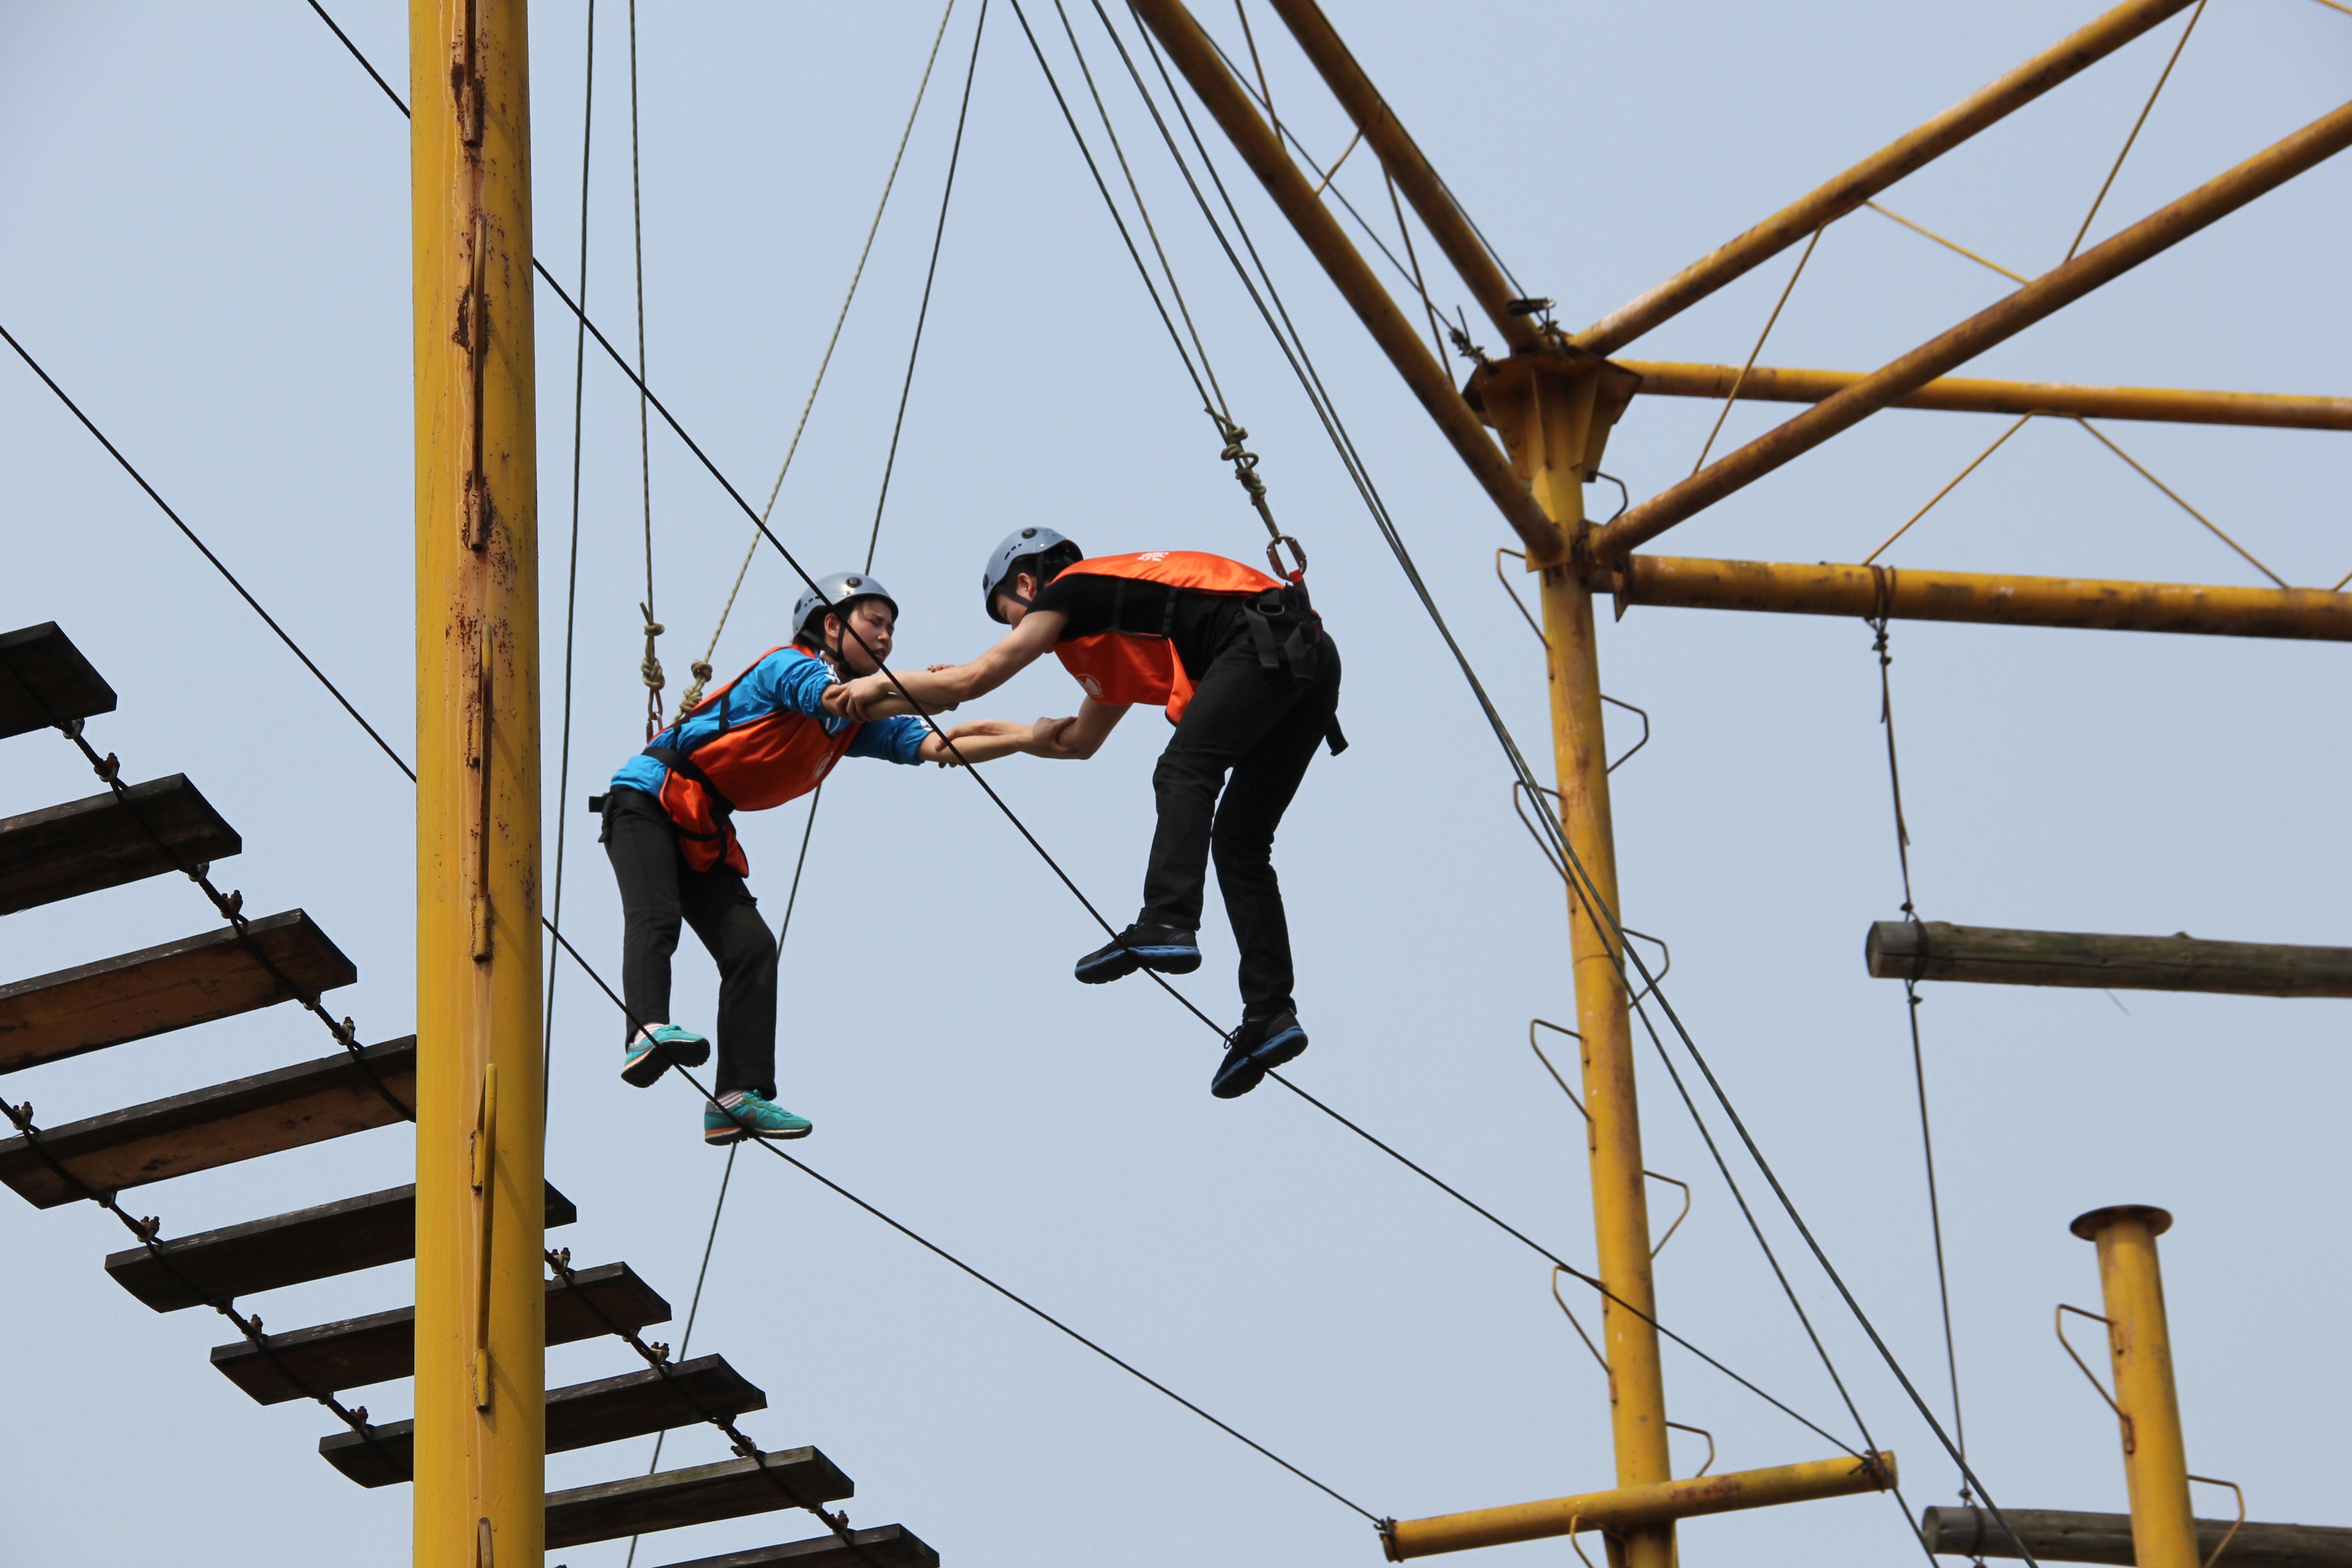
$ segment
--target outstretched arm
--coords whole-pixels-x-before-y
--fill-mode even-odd
[[[1090,698],[1085,700],[1077,715],[1058,720],[1040,720],[1034,727],[1035,742],[1034,755],[1065,760],[1086,760],[1092,757],[1129,710],[1130,704],[1103,704]]]
[[[918,754],[919,760],[948,767],[982,763],[1018,752],[1037,751],[1034,725],[1006,721],[980,720],[962,722],[940,734],[927,735]]]
[[[1020,625],[975,659],[966,664],[934,668],[921,671],[898,671],[894,677],[877,672],[841,686],[842,713],[866,720],[905,709],[908,698],[926,710],[937,711],[992,690],[1049,650],[1066,623],[1067,616],[1056,611],[1034,611],[1023,616]]]

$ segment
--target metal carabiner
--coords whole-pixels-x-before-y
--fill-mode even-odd
[[[1295,585],[1302,583],[1307,568],[1307,559],[1302,545],[1295,538],[1285,533],[1277,533],[1270,540],[1266,549],[1266,556],[1274,574],[1286,580]],[[1278,546],[1288,545],[1295,563],[1294,567],[1286,570],[1278,552]]]

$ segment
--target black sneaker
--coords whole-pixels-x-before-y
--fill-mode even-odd
[[[1292,1010],[1286,1009],[1261,1018],[1246,1018],[1228,1037],[1228,1049],[1211,1083],[1213,1097],[1232,1100],[1251,1091],[1262,1081],[1266,1072],[1297,1058],[1307,1047],[1309,1039]]]
[[[1197,971],[1202,962],[1195,933],[1164,926],[1132,924],[1102,947],[1082,957],[1075,966],[1076,979],[1086,984],[1104,984],[1122,977],[1141,967],[1175,975]]]

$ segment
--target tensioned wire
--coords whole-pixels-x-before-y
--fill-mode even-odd
[[[1986,1500],[1987,1506],[2000,1518],[2000,1510],[1981,1481],[1969,1468],[1963,1453],[1944,1429],[1866,1315],[1804,1221],[1752,1137],[1704,1057],[1699,1051],[1695,1041],[1674,1010],[1670,1002],[1637,951],[1632,950],[1626,942],[1624,932],[1613,910],[1600,897],[1600,890],[1569,845],[1559,823],[1545,814],[1537,814],[1546,821],[1547,829],[1560,853],[1563,864],[1573,868],[1576,875],[1572,884],[1589,910],[1597,911],[1605,919],[1609,934],[1614,942],[1604,942],[1603,946],[1619,975],[1622,983],[1637,994],[1631,977],[1626,973],[1626,959],[1631,959],[1633,968],[1639,973],[1647,991],[1654,994],[1661,1010],[1664,1013],[1686,1051],[1707,1081],[1712,1093],[1738,1132],[1750,1157],[1766,1178],[1782,1206],[1814,1256],[1817,1262],[1834,1285],[1850,1311],[1894,1374],[1918,1413],[1927,1423],[1937,1438],[1964,1476]],[[1531,788],[1539,788],[1500,716],[1486,695],[1474,670],[1445,627],[1442,617],[1415,569],[1411,565],[1409,553],[1404,550],[1401,537],[1396,534],[1386,515],[1385,508],[1378,504],[1369,480],[1369,476],[1363,472],[1354,455],[1352,442],[1346,442],[1346,453],[1351,471],[1357,478],[1359,486],[1384,534],[1390,541],[1408,575],[1420,594],[1425,608],[1441,631],[1487,716],[1491,726],[1523,784]],[[1249,242],[1245,229],[1215,168],[1214,161],[1209,157],[1207,151],[1183,106],[1182,98],[1169,77],[1164,63],[1160,62],[1158,49],[1152,45],[1148,27],[1142,31],[1146,47],[1150,51],[1160,76],[1181,117],[1212,179],[1216,184],[1226,207],[1259,269],[1260,276],[1265,279],[1269,293],[1274,293],[1271,279],[1265,272],[1262,259],[1257,255],[1255,246]],[[1119,44],[1116,29],[1111,27],[1107,14],[1102,14],[1099,0],[1095,0],[1098,15],[1102,15],[1104,26],[1119,47],[1123,58],[1126,53],[1123,44]],[[1667,1059],[1663,1044],[1657,1037],[1654,1026],[1643,1013],[1644,1027],[1649,1030],[1662,1059]],[[1336,444],[1344,440],[1344,428],[1333,428],[1334,421],[1326,415],[1327,430],[1331,430]],[[1841,1393],[1844,1393],[1842,1380],[1838,1380],[1834,1367],[1829,1365],[1826,1349],[1822,1351],[1824,1365],[1828,1366],[1832,1379],[1838,1381]],[[1760,1226],[1757,1226],[1751,1215],[1750,1222],[1760,1246],[1765,1244]],[[1724,1166],[1718,1153],[1717,1163],[1724,1172],[1728,1184],[1732,1184],[1737,1196],[1737,1184],[1730,1183],[1727,1164]],[[1685,1098],[1695,1120],[1699,1120],[1702,1132],[1706,1131],[1703,1121],[1697,1118],[1696,1104],[1689,1102],[1686,1093]],[[1196,199],[1200,198],[1199,187],[1193,184],[1188,169],[1185,175],[1188,184],[1192,184]],[[1791,1289],[1789,1295],[1792,1305],[1797,1306],[1801,1320],[1805,1316]],[[1312,368],[1301,371],[1297,362],[1294,360],[1294,371],[1299,371],[1303,383]],[[1916,1521],[1910,1521],[1908,1507],[1905,1510],[1906,1521],[1916,1534],[1919,1528]],[[1225,244],[1220,229],[1217,236],[1224,247],[1230,259],[1234,258],[1230,244]],[[1202,204],[1204,215],[1215,227],[1213,216],[1208,214],[1204,199]],[[1848,1397],[1848,1408],[1853,1411],[1858,1426],[1860,1422],[1859,1413]],[[1316,377],[1315,392],[1321,393],[1319,377]],[[1810,1320],[1805,1320],[1808,1334],[1811,1332]],[[1289,323],[1286,310],[1283,314],[1286,326]],[[1240,270],[1239,259],[1234,258],[1236,270]],[[1747,1206],[1743,1197],[1740,1201],[1744,1214]],[[1154,118],[1159,118],[1156,104],[1153,108]],[[1141,81],[1138,77],[1138,89],[1142,90]],[[1280,309],[1278,295],[1276,295],[1276,308]],[[1710,1134],[1708,1140],[1711,1150],[1714,1142]],[[1680,1088],[1679,1073],[1674,1075]],[[1323,400],[1318,397],[1319,413]],[[1776,1274],[1780,1272],[1776,1259],[1774,1265]],[[1180,153],[1177,158],[1181,167],[1182,161]],[[1265,312],[1265,305],[1260,301],[1261,313]],[[1920,1541],[1924,1551],[1926,1543],[1923,1536]],[[1150,103],[1148,89],[1143,95]],[[1163,121],[1161,128],[1165,136],[1166,129]],[[1171,152],[1175,152],[1171,138]],[[1253,288],[1252,296],[1255,300],[1255,291]],[[1290,351],[1285,347],[1286,358]],[[1765,1249],[1769,1257],[1769,1249],[1768,1245]],[[1244,279],[1245,285],[1248,280],[1244,273]],[[1819,1348],[1819,1341],[1815,1336],[1815,1343]],[[1276,332],[1277,342],[1282,334]],[[1129,70],[1134,70],[1130,60]],[[1291,331],[1296,337],[1295,326]],[[1669,1071],[1673,1070],[1669,1060]],[[2027,1560],[2032,1562],[2029,1553]],[[1300,346],[1303,354],[1303,342]]]
[[[1617,1297],[1595,1278],[1568,1264],[1522,1232],[1441,1179],[1321,1101],[1291,1085],[1286,1080],[1281,1080],[1297,1094],[1334,1120],[1420,1175],[1495,1226],[1550,1261],[1572,1277],[1592,1287],[1605,1297],[1656,1329],[1663,1335],[1691,1352],[1711,1367],[1727,1376],[1811,1430],[1828,1440],[1845,1447],[1843,1441],[1824,1428],[1807,1419],[1790,1406],[1767,1393],[1752,1382],[1741,1376],[1715,1358],[1707,1354],[1685,1338],[1669,1329],[1637,1308]],[[651,408],[661,416],[675,434],[740,509],[759,525],[762,535],[803,580],[814,586],[814,583],[789,551],[760,520],[758,515],[692,437],[657,396],[654,395],[633,373],[627,361],[579,307],[564,292],[560,284],[542,264],[534,259],[533,266],[541,279],[564,305],[573,312],[586,331],[595,338],[607,357],[624,375],[638,384],[639,390],[645,395]],[[1075,885],[1058,864],[1004,803],[984,778],[975,772],[972,775],[975,781],[1037,852],[1045,863],[1090,912],[1108,931],[1108,925],[1081,891]],[[380,75],[339,28],[333,28],[337,36],[368,72],[389,100],[404,114],[408,112],[406,107]],[[1486,706],[1491,721],[1496,727],[1499,736],[1524,773],[1525,767],[1524,759],[1517,759],[1517,748],[1509,740],[1507,731],[1501,728],[1499,715],[1495,713],[1483,689],[1475,681],[1475,671],[1468,671],[1465,659],[1465,667],[1482,702]],[[569,940],[559,936],[557,939],[565,951],[617,1005],[620,1000],[611,988],[577,951]],[[1198,1009],[1171,988],[1171,994],[1177,994],[1179,1000],[1213,1028],[1213,1023],[1199,1013]],[[797,1160],[791,1162],[830,1186],[835,1185]],[[310,0],[313,8],[333,27],[332,20],[319,7],[318,0]],[[1621,931],[1617,948],[1622,952],[1624,946]],[[1636,965],[1642,964],[1638,953],[1633,953],[1633,961]],[[781,1150],[774,1150],[781,1157],[792,1159]],[[1019,15],[1018,0],[1014,0],[1016,15]],[[852,1201],[863,1202],[844,1192],[844,1196],[852,1196]],[[939,732],[936,723],[930,723],[934,732]],[[1027,31],[1025,17],[1023,17],[1024,31]],[[1782,1200],[1784,1206],[1788,1201],[1783,1194]],[[1441,617],[1440,624],[1441,632],[1444,630]],[[1451,643],[1450,632],[1446,632],[1447,639]],[[1416,571],[1413,574],[1417,584],[1418,579]],[[1612,914],[1611,920],[1613,928],[1614,922]],[[1571,855],[1570,863],[1575,864]],[[403,763],[404,772],[408,771]],[[409,773],[413,781],[415,773]],[[1280,1075],[1273,1075],[1279,1080]],[[1754,1146],[1750,1141],[1751,1152]],[[1820,1251],[1816,1243],[1815,1251]],[[836,1186],[835,1191],[843,1191]],[[1411,570],[1408,557],[1408,569]],[[1721,1093],[1718,1086],[1717,1092]]]

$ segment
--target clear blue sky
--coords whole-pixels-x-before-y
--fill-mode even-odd
[[[1606,1487],[1611,1477],[1603,1381],[1549,1300],[1544,1265],[1277,1091],[1213,1101],[1208,1034],[1141,984],[1080,991],[1068,963],[1097,939],[1062,890],[965,779],[852,764],[828,791],[784,962],[785,1101],[817,1121],[811,1161],[1376,1512],[1402,1517]],[[407,139],[403,122],[305,5],[0,5],[0,316],[406,751],[413,736]],[[2096,1307],[2092,1249],[2065,1233],[2081,1210],[2121,1200],[2173,1210],[2164,1253],[2191,1465],[2244,1483],[2257,1519],[2351,1523],[2342,1513],[2347,1004],[1931,986],[1923,1015],[1970,1453],[1998,1497],[2021,1507],[2121,1510],[2112,1418],[2051,1341],[2054,1303]],[[1578,1262],[1589,1260],[1590,1213],[1580,1125],[1526,1048],[1528,1019],[1571,1012],[1558,879],[1510,814],[1506,767],[1084,11],[1073,8],[1228,395],[1312,556],[1356,746],[1311,772],[1278,847],[1314,1038],[1297,1077]],[[1616,783],[1625,918],[1672,943],[1675,1003],[1790,1190],[1908,1370],[1948,1404],[1900,990],[1863,973],[1860,948],[1899,901],[1870,632],[1854,622],[1644,610],[1603,628],[1604,684],[1655,725]],[[817,1444],[856,1479],[859,1523],[901,1521],[960,1565],[1377,1560],[1356,1517],[765,1157],[738,1166],[694,1349],[725,1352],[771,1407],[745,1424],[764,1444]],[[2048,928],[2347,943],[2342,646],[1897,625],[1894,678],[1919,905],[1928,918]],[[1333,5],[1335,19],[1528,288],[1591,320],[2094,15],[2089,5]],[[1253,554],[1256,532],[1041,81],[1009,4],[992,0],[961,174],[876,566],[904,604],[902,658],[960,658],[993,631],[971,592],[985,548],[1013,525],[1050,521],[1094,550],[1183,546]],[[184,771],[244,833],[220,874],[255,909],[306,908],[359,963],[362,980],[332,1000],[371,1039],[410,1030],[414,1012],[411,795],[407,785],[14,358],[0,361],[0,625],[60,621],[122,694],[92,731],[138,779]],[[645,294],[650,377],[740,489],[764,497],[781,462],[907,110],[938,11],[908,5],[644,7],[638,18]],[[205,1363],[208,1314],[155,1317],[101,1276],[113,1223],[89,1208],[0,1207],[0,1326],[16,1347],[0,1438],[0,1563],[356,1564],[405,1560],[406,1489],[358,1492],[309,1451],[332,1423],[309,1406],[248,1403]],[[2075,381],[2345,394],[2352,163],[2338,159],[1986,357],[1977,374]],[[1299,246],[1221,155],[1255,237],[1438,597],[1524,745],[1545,755],[1539,651],[1493,573],[1512,541]],[[815,568],[856,563],[870,526],[979,0],[961,0],[831,374],[776,508],[776,526]],[[704,1149],[690,1095],[633,1092],[613,1072],[618,1031],[574,970],[556,994],[550,1177],[578,1203],[581,1262],[629,1260],[684,1315],[722,1158]],[[2037,422],[1911,532],[1896,565],[2258,584],[2262,578],[2079,428]],[[580,802],[636,743],[644,584],[636,407],[593,356],[585,384],[565,920],[599,965],[617,962],[615,900]],[[2094,241],[2334,108],[2352,77],[2352,19],[2311,0],[2219,0],[2200,22],[2094,228]],[[1896,188],[1895,207],[2023,274],[2062,254],[2176,40],[2172,23]],[[1678,529],[1664,548],[1763,559],[1857,560],[2000,428],[1993,416],[1894,413]],[[1653,1168],[1690,1180],[1696,1206],[1658,1264],[1662,1316],[1842,1434],[1840,1407],[1686,1117],[1651,1058],[1642,1067]],[[2114,425],[2110,434],[2285,579],[2328,585],[2352,570],[2342,436]],[[1765,363],[1867,370],[2000,296],[2002,279],[1864,211],[1829,229],[1780,321]],[[1090,768],[1002,763],[994,775],[1074,876],[1114,914],[1134,899],[1150,811],[1155,723],[1131,721]],[[0,1085],[51,1124],[321,1054],[313,1024],[286,1008],[58,1064]],[[677,443],[656,429],[650,487],[663,653],[676,690],[709,634],[749,531]],[[406,1139],[393,1130],[184,1180],[138,1195],[182,1235],[408,1179]],[[202,903],[175,879],[0,920],[1,982],[207,929]],[[616,336],[634,334],[625,6],[599,6],[591,189],[590,305]],[[1916,1551],[1892,1501],[1854,1498],[1689,1527],[1686,1561],[1876,1565]],[[582,153],[583,7],[533,13],[538,251],[576,274]],[[539,296],[551,867],[572,501],[572,337]],[[1767,1226],[1914,1506],[1954,1500],[1957,1479],[1783,1223]],[[1675,1419],[1712,1429],[1724,1469],[1828,1457],[1823,1442],[1685,1356],[1665,1371]],[[1629,351],[1638,357],[1739,361],[1788,278],[1784,256]],[[1637,499],[1687,473],[1713,415],[1695,403],[1636,403],[1609,450]],[[1252,8],[1286,117],[1328,159],[1347,135],[1313,73],[1264,8]],[[273,1330],[410,1300],[404,1266],[251,1303]],[[755,562],[715,662],[730,672],[780,638],[796,587],[772,558]],[[88,795],[72,753],[52,738],[9,742],[0,814]],[[815,1533],[790,1515],[648,1540],[648,1568]],[[780,914],[802,826],[797,807],[747,826],[756,888]],[[339,18],[394,80],[404,81],[404,13],[388,0],[343,0]],[[551,1484],[640,1471],[650,1440],[556,1457]],[[1231,1013],[1231,941],[1220,912],[1189,992]],[[996,705],[1021,720],[1071,706],[1051,668],[1022,678]],[[628,1370],[611,1342],[564,1347],[551,1379]],[[680,1012],[707,1016],[709,964],[688,943]],[[1385,215],[1378,172],[1359,152],[1339,184]],[[1048,0],[1023,1],[1075,86]],[[704,1433],[684,1434],[664,1464],[723,1457]],[[407,1414],[403,1386],[359,1391],[379,1417]],[[1511,1548],[1497,1562],[1567,1563],[1563,1542]],[[1784,416],[1780,406],[1735,411],[1726,440]],[[619,1568],[617,1543],[558,1555]]]

